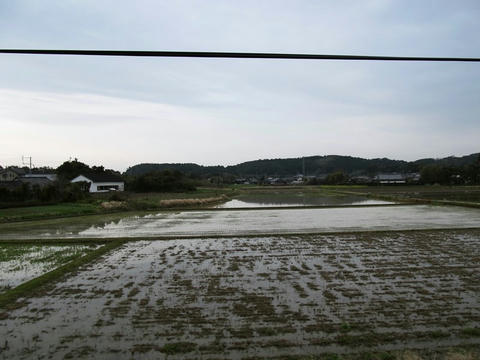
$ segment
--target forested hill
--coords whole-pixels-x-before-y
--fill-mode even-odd
[[[441,159],[426,158],[410,162],[399,160],[393,160],[385,158],[369,159],[347,156],[332,155],[322,156],[313,156],[302,158],[270,159],[250,161],[231,166],[206,166],[190,163],[137,164],[127,169],[126,175],[141,175],[152,171],[171,170],[176,170],[196,176],[205,176],[218,175],[226,173],[238,176],[289,176],[303,173],[303,165],[306,175],[315,175],[328,174],[337,171],[342,171],[349,174],[368,175],[385,172],[396,172],[403,173],[420,171],[423,166],[434,164],[448,166],[464,166],[479,160],[480,153],[459,157],[449,157]]]
[[[201,176],[209,174],[221,173],[225,172],[225,166],[202,166],[197,164],[191,163],[163,163],[159,164],[153,163],[141,163],[128,168],[125,173],[127,175],[131,175],[136,176],[145,174],[154,171],[173,170],[177,170],[183,173]]]

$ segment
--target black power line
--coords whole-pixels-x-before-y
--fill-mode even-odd
[[[343,60],[366,61],[411,61],[434,62],[480,62],[480,58],[460,57],[428,57],[406,56],[387,56],[365,55],[349,55],[327,54],[264,53],[238,52],[214,52],[192,51],[143,51],[121,50],[68,50],[28,49],[0,49],[0,53],[7,54],[51,55],[104,56],[143,57],[174,57],[197,58],[225,58],[248,59],[293,59],[316,60]]]

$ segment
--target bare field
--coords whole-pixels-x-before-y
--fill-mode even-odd
[[[454,230],[331,235],[155,241],[131,241],[96,263],[84,267],[74,275],[52,286],[41,295],[27,299],[27,305],[0,315],[0,356],[6,359],[89,358],[116,359],[189,358],[193,359],[250,358],[293,356],[310,356],[328,353],[355,353],[401,349],[432,349],[451,346],[480,344],[480,230]]]

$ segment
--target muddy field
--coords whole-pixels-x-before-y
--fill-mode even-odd
[[[99,246],[94,244],[88,245],[77,244],[71,245],[63,245],[59,246],[51,245],[13,244],[0,244],[0,293],[41,275],[62,265],[67,263],[96,249]]]
[[[480,343],[480,230],[457,230],[308,236],[155,241],[132,241],[96,262],[48,288],[19,308],[0,314],[0,358],[10,359],[85,358],[120,359],[184,358],[201,359],[265,357],[392,350],[410,348],[429,348]]]

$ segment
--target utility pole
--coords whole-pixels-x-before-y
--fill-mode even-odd
[[[302,157],[302,173],[304,177],[306,176],[305,171],[305,157]]]
[[[32,157],[30,156],[23,156],[22,154],[22,165],[28,165],[30,170],[30,174],[31,173],[32,167]],[[28,160],[28,162],[25,162],[25,160]]]

